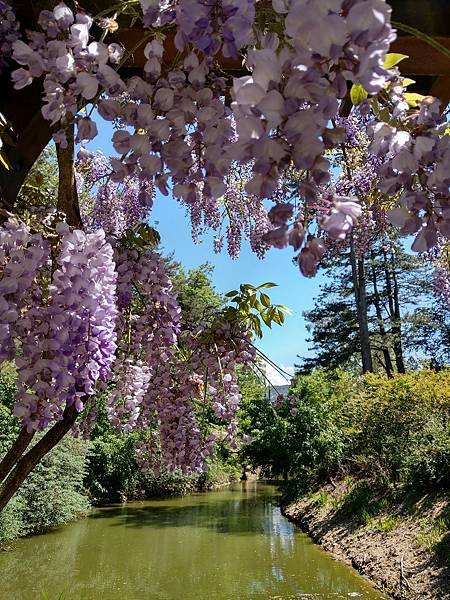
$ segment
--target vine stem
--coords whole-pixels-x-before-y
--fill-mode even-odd
[[[139,4],[139,0],[129,0],[126,2],[119,2],[116,4],[112,5],[96,14],[94,18],[98,19],[106,15],[107,15],[116,10],[120,11],[120,9],[126,10],[125,9],[131,6],[138,6]]]
[[[450,58],[450,49],[447,48],[435,39],[427,34],[415,28],[397,21],[391,21],[392,25],[399,30],[409,34],[425,42],[432,47],[443,54],[448,58]]]

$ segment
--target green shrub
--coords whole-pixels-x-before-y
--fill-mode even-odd
[[[208,460],[208,470],[199,477],[197,484],[198,489],[203,490],[209,490],[224,486],[231,482],[239,481],[242,474],[242,468],[237,460],[229,456],[221,456],[219,451],[214,459]]]
[[[121,434],[110,431],[106,431],[91,441],[87,459],[85,485],[94,503],[122,501],[127,498],[131,499],[144,495],[143,477],[136,462],[135,450],[136,434]]]
[[[365,392],[360,403],[360,413],[358,419],[361,425],[354,441],[356,453],[363,455],[368,463],[378,467],[395,483],[405,483],[428,487],[434,485],[448,485],[450,481],[450,372],[447,370],[436,373],[428,369],[399,376],[389,380],[379,376],[370,375],[365,377]]]
[[[255,466],[261,466],[265,474],[295,478],[296,484],[289,482],[287,493],[303,493],[312,485],[324,482],[337,473],[343,476],[349,474],[357,478],[383,479],[397,486],[448,488],[450,481],[450,370],[437,372],[426,369],[389,379],[375,374],[358,377],[342,371],[326,372],[318,370],[307,376],[299,375],[290,391],[296,398],[295,406],[287,402],[276,407],[263,397],[252,399],[249,405],[244,406],[245,415],[242,421],[254,440],[244,449],[243,456]]]
[[[69,433],[43,460],[27,478],[11,501],[0,514],[0,542],[44,530],[52,526],[66,523],[88,509],[90,505],[83,487],[83,481],[85,466],[86,443],[80,440],[74,439]]]
[[[87,448],[87,443],[68,434],[43,460],[27,478],[7,506],[0,514],[0,542],[40,531],[49,527],[65,523],[89,508],[89,502],[83,487],[83,480],[85,473],[85,459]],[[0,457],[7,450],[19,431],[19,422],[11,413],[16,391],[15,376],[13,370],[3,369],[0,374]],[[41,436],[36,436],[35,441]]]
[[[346,433],[339,425],[338,417],[343,402],[353,388],[353,383],[348,375],[340,371],[331,374],[323,371],[318,371],[310,375],[299,377],[290,392],[295,399],[294,404],[287,400],[281,405],[275,406],[263,396],[253,400],[251,407],[245,407],[246,415],[242,419],[247,425],[247,432],[252,436],[252,441],[243,451],[243,458],[248,460],[255,466],[261,466],[264,473],[271,477],[295,478],[305,486],[312,480],[319,479],[336,470],[342,461]]]

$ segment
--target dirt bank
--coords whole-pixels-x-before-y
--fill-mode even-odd
[[[450,600],[450,497],[443,494],[402,494],[382,491],[368,482],[347,481],[335,482],[284,506],[283,513],[298,525],[326,550],[338,559],[350,564],[373,582],[375,586],[397,600]]]

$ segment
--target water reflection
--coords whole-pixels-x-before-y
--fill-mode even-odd
[[[14,550],[0,554],[0,599],[35,600],[44,591],[51,600],[64,591],[64,600],[144,600],[233,600],[314,598],[320,600],[355,597],[370,600],[376,600],[383,597],[346,567],[332,560],[282,516],[274,501],[274,487],[247,482],[219,492],[192,495],[182,498],[138,502],[95,510],[85,519],[43,535],[13,543]]]

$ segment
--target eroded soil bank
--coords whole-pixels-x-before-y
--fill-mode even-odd
[[[394,493],[367,481],[354,481],[348,478],[323,487],[283,506],[282,513],[298,525],[326,550],[336,558],[350,564],[379,588],[396,600],[450,600],[450,496],[443,494]]]

